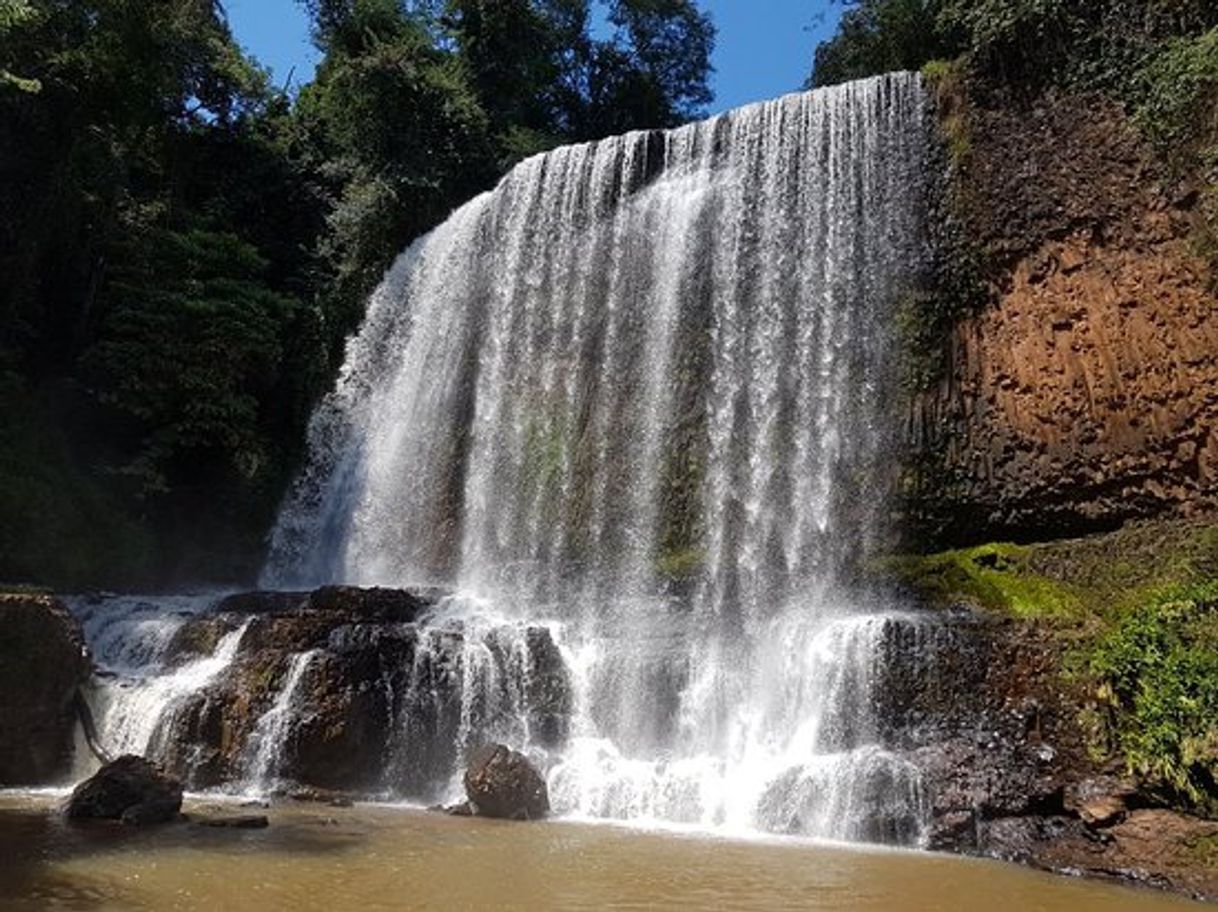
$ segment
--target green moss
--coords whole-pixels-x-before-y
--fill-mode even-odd
[[[1186,843],[1186,848],[1196,861],[1207,867],[1218,868],[1218,836],[1202,836]]]
[[[524,466],[526,479],[533,486],[544,490],[560,483],[567,452],[567,436],[565,424],[560,420],[546,420],[542,418],[533,418],[526,429]]]
[[[939,125],[953,168],[959,170],[966,168],[971,159],[972,151],[972,138],[967,110],[968,106],[965,69],[960,61],[932,60],[923,66],[921,72],[924,80],[935,93],[939,112]]]
[[[1111,710],[1116,743],[1130,770],[1163,787],[1168,792],[1209,813],[1218,812],[1218,578],[1202,583],[1167,588],[1125,613],[1091,653],[1090,671],[1100,685],[1098,693]]]
[[[931,555],[890,557],[874,565],[882,579],[897,583],[930,605],[970,604],[982,609],[1047,625],[1061,641],[1063,679],[1092,698],[1078,707],[1076,720],[1093,761],[1119,760],[1176,807],[1218,816],[1218,526],[1193,521],[1153,522],[1087,538],[1030,545],[994,544]]]
[[[1023,618],[1066,617],[1077,613],[1080,603],[1078,597],[1066,586],[1029,569],[1026,548],[1011,544],[989,544],[982,546],[927,556],[906,556],[887,559],[881,563],[882,574],[933,604],[944,606],[964,602],[986,610],[1000,612]]]
[[[957,71],[957,67],[954,61],[943,59],[935,59],[927,62],[921,67],[921,74],[924,80],[932,86],[936,86],[954,77]]]
[[[1093,616],[1106,624],[1116,623],[1128,611],[1154,598],[1166,588],[1196,584],[1218,575],[1218,526],[1184,521],[1149,523],[1087,538],[1032,545],[1026,548],[1027,566],[1034,572],[1067,585],[1079,597],[1084,615]]]

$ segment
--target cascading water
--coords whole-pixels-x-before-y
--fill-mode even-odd
[[[301,681],[317,654],[312,650],[292,656],[279,694],[269,710],[259,719],[248,748],[250,755],[246,764],[244,780],[255,790],[262,793],[271,792],[278,783],[276,768],[281,746],[287,735],[293,718],[294,702]]]
[[[531,158],[404,253],[372,300],[364,328],[351,342],[338,386],[312,421],[310,462],[280,516],[264,584],[282,587],[330,583],[449,586],[520,620],[551,619],[579,691],[573,737],[549,768],[552,797],[559,811],[605,817],[669,820],[906,842],[915,840],[923,811],[917,771],[876,745],[868,716],[868,683],[887,619],[845,592],[842,569],[882,532],[891,423],[887,410],[895,297],[926,263],[922,226],[927,141],[924,93],[917,75],[896,74],[755,105],[667,133],[636,133]]]
[[[186,596],[154,599],[135,597],[106,598],[88,597],[71,601],[71,607],[80,620],[96,665],[106,674],[94,683],[91,696],[96,727],[103,736],[103,746],[115,756],[126,754],[155,754],[159,746],[157,742],[181,701],[208,685],[232,663],[248,625],[248,621],[220,639],[211,655],[178,664],[167,661],[175,635],[188,620],[209,608],[215,597]]]

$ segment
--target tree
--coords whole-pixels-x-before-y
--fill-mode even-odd
[[[809,86],[830,85],[883,72],[916,69],[929,60],[952,53],[953,49],[942,34],[938,20],[943,4],[942,0],[844,0],[849,7],[843,14],[836,35],[816,48],[813,72],[809,80]]]
[[[301,91],[296,112],[298,126],[329,189],[330,209],[319,249],[333,283],[325,295],[337,344],[359,322],[364,300],[402,246],[438,223],[452,209],[490,183],[497,172],[488,120],[458,58],[437,46],[426,21],[393,0],[350,0],[343,19],[332,9],[316,26],[322,46],[328,49],[314,82]]]
[[[714,47],[715,30],[709,15],[699,10],[691,0],[615,0],[610,9],[609,20],[619,29],[614,44],[624,57],[628,76],[609,80],[616,83],[637,86],[637,93],[614,91],[602,105],[610,112],[607,119],[623,123],[629,120],[634,126],[670,127],[704,115],[705,107],[713,98],[708,83],[712,68],[709,60]]]
[[[29,24],[35,18],[35,12],[26,0],[0,0],[0,89],[10,87],[21,91],[35,93],[41,90],[41,85],[37,79],[23,78],[8,70],[3,64],[12,55],[7,50],[7,46],[18,29]]]

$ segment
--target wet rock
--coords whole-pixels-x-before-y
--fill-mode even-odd
[[[437,589],[423,589],[413,590],[340,586],[327,586],[311,592],[286,592],[264,591],[235,594],[222,600],[215,610],[222,614],[281,616],[299,615],[306,612],[344,615],[348,621],[370,621],[412,623],[424,612],[435,606],[445,593]]]
[[[216,612],[220,614],[252,615],[290,613],[305,609],[308,605],[309,592],[256,591],[234,594],[226,597],[217,605]]]
[[[228,616],[216,616],[193,620],[185,624],[176,631],[165,652],[166,661],[171,664],[181,664],[207,657],[214,653],[221,639],[236,627],[236,621]]]
[[[1094,828],[1102,828],[1114,825],[1124,819],[1130,808],[1130,802],[1136,800],[1137,792],[1135,785],[1123,780],[1102,776],[1087,779],[1072,784],[1066,789],[1065,804],[1066,809],[1078,815],[1083,822]]]
[[[80,626],[60,600],[48,595],[0,594],[0,727],[0,786],[38,785],[52,782],[69,774],[73,753],[73,734],[76,721],[74,702],[79,687],[88,679],[90,667]]]
[[[179,781],[164,774],[158,766],[141,757],[125,755],[104,766],[93,776],[78,785],[67,801],[64,811],[69,819],[113,819],[136,825],[169,822],[179,818],[182,801],[182,786]]]
[[[977,822],[975,814],[969,811],[952,810],[939,814],[934,818],[927,841],[927,847],[934,851],[943,851],[963,853],[975,850],[978,845]]]
[[[212,613],[188,620],[176,635],[182,654],[208,654],[224,634],[246,624],[233,664],[207,686],[177,703],[158,733],[158,758],[191,788],[215,788],[248,776],[262,718],[281,701],[290,677],[294,683],[271,774],[286,791],[305,789],[355,796],[394,792],[426,801],[442,797],[468,746],[495,738],[508,725],[530,732],[531,744],[546,750],[559,749],[568,738],[573,705],[572,684],[561,654],[546,627],[473,626],[454,620],[431,624],[426,613],[445,595],[441,592],[329,587],[310,593],[249,593],[227,597]],[[289,672],[307,652],[307,664],[293,679]]]
[[[475,752],[464,777],[466,795],[478,816],[515,820],[538,820],[547,816],[550,810],[547,786],[541,774],[525,756],[502,745],[489,745]]]
[[[526,680],[527,696],[530,708],[530,730],[541,746],[552,748],[562,745],[567,740],[572,712],[573,691],[568,672],[560,652],[548,629],[534,626],[526,633],[529,659],[529,672]]]
[[[422,613],[435,606],[445,593],[438,589],[406,590],[377,588],[363,589],[353,587],[331,586],[316,590],[309,596],[309,607],[313,610],[344,613],[362,620],[374,620],[383,622],[414,623]]]

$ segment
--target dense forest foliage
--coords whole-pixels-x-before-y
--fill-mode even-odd
[[[361,318],[363,301],[398,251],[526,155],[563,143],[639,128],[671,126],[700,115],[707,101],[714,26],[692,0],[303,0],[322,59],[314,80],[295,93],[279,87],[234,41],[221,0],[0,0],[0,424],[0,579],[70,586],[122,586],[248,578],[260,562],[264,535],[300,453],[310,409],[333,378],[345,338]]]
[[[980,98],[1015,104],[1050,89],[1103,93],[1122,102],[1145,134],[1173,163],[1218,183],[1218,7],[1212,0],[849,0],[836,35],[817,49],[809,86],[823,86],[897,69],[921,69],[934,79],[949,74],[965,77],[969,93]]]

